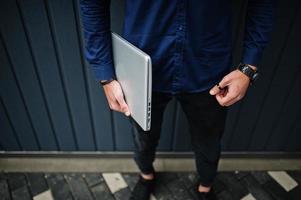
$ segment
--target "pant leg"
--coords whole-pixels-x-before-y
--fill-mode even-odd
[[[192,149],[194,153],[195,157],[196,166],[199,177],[200,183],[204,186],[211,186],[217,173],[218,162],[220,157],[221,149],[221,139],[224,129],[226,117],[227,109],[228,108],[220,106],[214,96],[210,95],[208,90],[207,90],[203,92],[193,93],[182,93],[177,97],[187,117],[189,123],[189,127],[191,138]]]
[[[153,92],[152,95],[151,127],[149,131],[144,131],[131,117],[130,120],[133,126],[133,130],[132,132],[134,147],[134,159],[138,167],[142,173],[147,174],[152,173],[154,170],[153,166],[153,162],[155,158],[156,148],[158,144],[160,136],[163,116],[167,103],[171,100],[172,96],[168,94],[159,92]]]

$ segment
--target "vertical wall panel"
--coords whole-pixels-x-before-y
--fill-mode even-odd
[[[271,104],[275,107],[277,107],[276,101],[267,101],[267,97],[273,78],[277,71],[279,62],[285,46],[290,29],[289,25],[292,21],[294,17],[295,9],[297,5],[297,1],[294,1],[289,5],[283,1],[279,1],[277,12],[276,22],[270,43],[264,53],[264,55],[259,67],[261,73],[261,77],[255,85],[250,88],[247,95],[241,103],[242,104],[239,115],[234,127],[231,132],[231,137],[225,149],[238,151],[241,150],[260,150],[257,148],[251,148],[251,141],[258,140],[259,143],[268,133],[263,131],[255,131],[256,128],[261,121],[260,118],[265,105]]]
[[[291,131],[290,136],[285,142],[287,143],[284,143],[285,147],[285,151],[292,152],[300,152],[301,146],[300,144],[301,138],[300,134],[301,130],[301,109],[299,109],[299,111],[298,115],[296,119],[294,119],[294,123],[291,129],[288,130]]]
[[[258,122],[254,128],[253,137],[248,148],[258,150],[268,148],[267,145],[272,136],[275,132],[275,127],[278,123],[277,121],[282,114],[282,109],[291,90],[292,85],[296,77],[296,73],[298,74],[299,63],[299,59],[297,53],[295,49],[301,44],[299,36],[296,35],[298,30],[299,25],[294,23],[296,16],[300,4],[299,1],[291,11],[293,16],[290,19],[287,29],[289,31],[285,37],[285,44],[282,51],[281,50],[281,55],[278,55],[279,60],[274,69],[273,77],[271,78],[268,90],[266,90],[265,95],[265,101],[261,110],[260,115],[258,118]]]
[[[301,105],[300,103],[301,99],[300,95],[301,81],[301,66],[299,63],[298,68],[295,74],[295,77],[291,86],[289,94],[283,106],[282,107],[277,120],[274,124],[273,130],[270,134],[270,138],[267,142],[266,147],[267,150],[281,151],[285,151],[287,146],[292,138],[295,138],[294,134],[298,134],[296,140],[299,141],[301,140],[301,135],[299,131],[299,133],[295,132],[295,127],[301,112]],[[299,143],[299,151],[301,145]]]
[[[8,54],[10,55],[12,64],[13,72],[16,80],[21,90],[25,105],[28,112],[27,118],[29,116],[30,125],[36,135],[39,148],[46,150],[50,150],[57,147],[48,118],[48,114],[45,108],[44,99],[41,89],[39,78],[36,73],[35,67],[32,58],[30,47],[28,44],[27,37],[24,31],[22,20],[15,1],[6,1],[2,2],[0,14],[2,37],[6,44]],[[26,62],[26,67],[23,66]]]
[[[55,45],[61,69],[62,77],[64,81],[65,89],[70,107],[71,118],[75,133],[78,145],[78,150],[96,150],[95,137],[92,131],[90,114],[88,108],[86,85],[86,80],[82,73],[84,69],[80,59],[80,51],[78,43],[78,38],[76,26],[74,9],[72,0],[67,0],[63,1],[59,0],[48,0],[46,3],[50,22],[53,33],[53,37],[55,41]]]
[[[49,113],[49,119],[51,123],[54,134],[58,141],[58,150],[76,150],[76,146],[74,141],[73,132],[69,118],[69,114],[62,81],[56,56],[51,35],[47,13],[45,9],[45,4],[40,0],[31,0],[29,1],[19,1],[22,14],[24,18],[24,23],[25,29],[28,35],[30,46],[31,44],[32,52],[37,67],[37,71],[41,80],[40,85],[44,92],[46,107]]]
[[[39,150],[39,147],[37,143],[37,139],[34,133],[28,117],[29,114],[27,109],[24,106],[24,99],[20,89],[19,83],[17,82],[15,77],[11,69],[12,63],[9,62],[9,58],[1,36],[0,34],[0,61],[3,66],[5,66],[5,70],[1,70],[1,72],[5,72],[5,76],[0,80],[1,84],[0,86],[1,98],[1,103],[2,109],[1,114],[3,122],[1,123],[5,123],[4,119],[8,119],[10,123],[9,124],[13,130],[17,140],[20,142],[20,147],[16,149],[29,150]],[[4,139],[5,137],[0,137],[2,146],[10,145],[15,146]],[[10,133],[5,133],[6,130],[4,124],[1,128],[1,134],[5,135]]]
[[[119,151],[131,149],[132,147],[132,128],[130,124],[129,119],[122,113],[120,113],[114,112],[113,115],[114,132],[115,146],[115,150],[121,150]]]
[[[106,98],[101,87],[94,79],[94,75],[84,57],[83,52],[84,45],[78,0],[12,0],[0,2],[0,137],[0,150],[15,151],[21,150],[97,151],[131,151],[133,146],[132,137],[132,128],[127,117],[120,113],[114,112],[109,109]],[[222,144],[224,151],[275,151],[294,152],[301,151],[301,108],[300,103],[301,95],[300,91],[301,81],[301,63],[298,55],[300,43],[300,14],[301,2],[294,0],[289,3],[278,0],[277,18],[271,42],[265,52],[260,65],[261,77],[255,85],[250,88],[244,100],[231,107],[228,114],[226,128],[223,138]],[[186,117],[179,103],[173,98],[166,107],[158,150],[163,151],[191,151],[189,127]],[[241,57],[244,28],[244,18],[247,4],[247,0],[232,0],[233,6],[233,25],[232,29],[233,43],[233,63],[238,63]],[[122,34],[125,0],[112,0],[111,7],[111,13],[112,31]]]
[[[2,99],[0,97],[0,126],[2,131],[0,133],[1,141],[0,145],[2,150],[22,150],[21,147],[21,145],[19,139],[8,115],[8,111],[6,109]]]
[[[301,107],[300,100],[301,102],[301,97],[300,90],[301,86],[300,82],[301,76],[301,61],[299,55],[300,55],[299,51],[295,51],[301,46],[301,39],[300,35],[301,31],[301,25],[295,22],[301,21],[301,2],[296,8],[295,19],[294,17],[292,24],[292,28],[288,38],[287,44],[284,51],[279,64],[279,68],[276,73],[274,77],[273,82],[270,89],[270,98],[266,102],[274,101],[277,106],[276,110],[272,103],[265,106],[266,111],[263,113],[262,117],[265,117],[269,119],[269,123],[265,118],[266,123],[265,124],[269,125],[269,134],[265,141],[264,146],[267,150],[283,150],[282,147],[284,145],[279,144],[279,141],[284,141],[284,140],[290,132],[287,131],[291,128],[286,125],[290,123],[290,121],[294,121],[298,115],[297,111],[300,111]],[[299,92],[295,89],[299,88]],[[266,126],[265,129],[263,131],[267,130]]]
[[[6,81],[8,82],[3,81],[1,85],[2,89],[1,90],[4,104],[7,105],[8,110],[14,124],[16,130],[20,136],[20,140],[25,144],[24,149],[31,150],[37,150],[41,149],[41,145],[37,135],[39,131],[42,135],[42,125],[45,127],[49,127],[47,123],[47,115],[44,108],[39,86],[35,72],[33,68],[31,57],[25,35],[24,33],[20,15],[19,15],[17,7],[14,1],[1,2],[0,10],[1,42],[2,48],[4,48],[5,53],[2,57],[6,56],[8,61],[5,66],[9,72]],[[12,91],[20,92],[20,96],[15,96]],[[51,147],[46,144],[42,143],[44,148]],[[46,132],[45,132],[45,138],[51,134]],[[8,21],[9,18],[12,18],[12,21]],[[12,22],[15,26],[10,26]],[[53,139],[49,138],[51,143]],[[24,65],[28,66],[25,69]],[[41,120],[38,124],[39,118]]]

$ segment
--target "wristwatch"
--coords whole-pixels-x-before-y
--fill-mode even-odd
[[[251,84],[255,82],[258,78],[259,74],[258,70],[255,70],[251,68],[248,64],[240,63],[237,68],[239,70],[247,76],[249,77],[250,81]]]

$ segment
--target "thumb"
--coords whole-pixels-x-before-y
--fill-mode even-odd
[[[215,85],[210,91],[209,93],[212,95],[215,95],[219,93],[220,92],[220,88],[219,90],[218,85]]]
[[[210,92],[211,95],[215,95],[221,92],[228,84],[230,80],[229,80],[228,76],[225,76],[222,80],[211,89]]]

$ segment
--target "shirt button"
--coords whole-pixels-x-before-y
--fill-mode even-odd
[[[178,30],[182,30],[183,28],[183,26],[179,26],[178,29]]]

